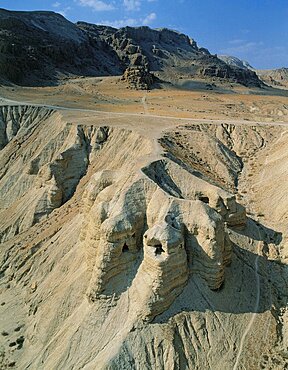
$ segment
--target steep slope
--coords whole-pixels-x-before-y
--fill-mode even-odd
[[[0,108],[0,118],[2,116],[2,123],[6,130],[3,135],[7,132],[7,137],[11,141],[2,149],[1,162],[1,184],[0,188],[1,198],[1,217],[3,222],[0,234],[0,240],[3,241],[27,229],[38,222],[64,203],[72,196],[79,181],[85,173],[89,163],[89,159],[107,138],[107,133],[104,128],[96,131],[90,127],[72,126],[61,120],[61,115],[43,108],[24,106],[8,106]],[[19,130],[14,129],[13,136],[8,128],[14,124],[14,128],[19,126]],[[42,129],[47,126],[47,130]]]
[[[257,70],[258,75],[263,81],[269,85],[288,88],[288,68],[282,68],[271,70]]]
[[[249,86],[262,86],[254,72],[229,66],[203,48],[199,48],[194,40],[189,39],[188,36],[166,29],[153,30],[147,27],[115,29],[110,27],[93,25],[82,22],[73,24],[57,13],[40,11],[30,12],[16,12],[0,9],[0,63],[0,79],[24,85],[55,83],[65,76],[88,76],[121,75],[129,65],[140,65],[159,72],[163,80],[174,80],[180,77],[187,78],[197,77],[208,78],[213,77],[236,82]]]
[[[234,66],[243,69],[247,69],[254,70],[254,68],[246,61],[240,59],[234,56],[222,55],[217,55],[219,59],[220,59],[230,66]]]
[[[72,111],[50,111],[44,108],[25,106],[6,106],[1,108],[5,133],[12,119],[19,128],[1,150],[3,172],[1,182],[2,209],[0,229],[4,237],[0,250],[1,272],[0,339],[2,368],[61,369],[201,369],[205,368],[224,369],[264,368],[276,359],[281,370],[285,365],[284,353],[285,276],[280,246],[281,234],[246,216],[245,209],[235,197],[246,162],[277,142],[280,135],[284,146],[286,138],[281,127],[249,126],[189,124],[173,128],[165,120],[133,115],[114,118],[100,113]],[[18,206],[24,209],[23,215],[34,221],[29,224],[20,222]],[[275,263],[267,251],[278,250],[280,255]],[[34,202],[40,200],[41,212],[35,212]],[[14,223],[21,226],[14,232]],[[6,232],[9,223],[11,232]]]
[[[215,77],[240,83],[249,86],[262,86],[254,72],[240,69],[234,66],[229,66],[215,56],[210,54],[208,50],[203,48],[199,48],[194,40],[183,34],[166,28],[153,30],[148,27],[136,27],[138,28],[126,27],[119,30],[102,26],[97,26],[78,21],[77,25],[90,34],[92,38],[100,38],[106,42],[118,55],[120,59],[124,64],[141,65],[148,66],[150,70],[157,71],[160,77],[165,80],[175,80],[180,77],[185,78],[198,77]]]
[[[10,81],[26,85],[32,85],[56,81],[62,75],[88,75],[90,76],[116,74],[122,73],[117,60],[113,59],[113,55],[107,53],[105,48],[97,43],[92,41],[87,35],[72,23],[65,19],[62,15],[52,12],[39,11],[31,12],[17,12],[0,9],[0,47],[1,53],[0,57],[1,77]]]
[[[261,80],[266,84],[273,87],[283,87],[288,88],[288,68],[282,67],[284,68],[274,69],[258,70],[254,68],[246,61],[241,60],[237,57],[224,55],[218,55],[219,60],[220,59],[228,65],[247,70],[255,71],[260,80]]]

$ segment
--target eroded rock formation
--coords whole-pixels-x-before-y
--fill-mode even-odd
[[[279,136],[278,147],[287,148],[287,137],[281,134],[282,127],[246,126],[189,124],[172,128],[159,119],[151,125],[151,117],[142,117],[141,124],[132,124],[122,117],[112,122],[111,116],[92,112],[50,111],[42,107],[2,107],[2,118],[5,136],[11,120],[4,117],[22,117],[25,111],[34,116],[32,122],[18,118],[13,125],[18,128],[1,151],[1,239],[1,316],[4,324],[0,338],[2,367],[15,363],[15,368],[74,369],[151,369],[220,368],[234,368],[238,353],[247,368],[273,363],[274,359],[283,364],[282,341],[276,333],[284,332],[285,309],[282,300],[272,292],[285,292],[282,268],[277,247],[281,240],[281,235],[246,216],[245,208],[235,198],[246,157],[255,157]],[[241,350],[241,341],[251,321],[253,326],[245,345]],[[265,189],[278,199],[266,183]],[[270,163],[281,169],[280,161]],[[251,342],[255,337],[258,341],[256,346]]]
[[[143,168],[141,177],[136,175],[127,186],[127,177],[120,173],[108,171],[97,173],[92,177],[84,194],[86,221],[82,230],[81,241],[83,247],[86,251],[89,269],[93,272],[87,295],[91,301],[109,295],[119,296],[125,289],[129,289],[129,296],[139,308],[138,314],[143,318],[151,319],[166,310],[182,291],[191,273],[196,273],[203,277],[211,289],[219,289],[224,282],[225,274],[225,266],[231,262],[231,245],[225,225],[234,226],[235,224],[244,226],[246,221],[245,210],[237,204],[233,195],[198,178],[169,159],[154,162]]]
[[[73,126],[61,121],[60,115],[50,110],[43,108],[24,106],[5,106],[0,109],[1,118],[2,154],[1,158],[2,178],[0,189],[1,195],[2,214],[5,220],[2,226],[7,225],[1,230],[0,239],[3,241],[12,237],[16,234],[25,230],[45,217],[68,200],[73,194],[81,178],[86,172],[89,162],[95,155],[107,138],[108,128],[100,128]],[[15,212],[10,213],[8,217],[4,217],[5,209],[15,206]],[[43,129],[44,125],[48,125],[47,131]],[[28,205],[26,199],[30,199]]]
[[[142,66],[152,71],[157,71],[165,81],[174,81],[183,78],[208,78],[213,77],[236,82],[241,84],[261,87],[261,82],[253,71],[240,69],[226,64],[216,57],[211,55],[207,49],[198,47],[196,42],[185,35],[167,28],[159,29],[151,29],[147,27],[125,27],[118,30],[108,26],[100,26],[83,22],[73,23],[65,19],[62,15],[52,12],[39,11],[31,12],[16,12],[0,9],[0,79],[6,84],[10,82],[25,85],[54,84],[65,76],[109,76],[122,75],[126,68],[132,65]]]
[[[143,66],[139,65],[141,66],[134,65],[127,68],[124,73],[121,79],[123,81],[127,82],[130,87],[135,89],[138,90],[149,90],[152,86],[155,79],[153,75],[148,71],[148,69]]]

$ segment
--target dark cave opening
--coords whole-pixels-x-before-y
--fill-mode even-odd
[[[155,250],[155,254],[156,256],[158,255],[162,255],[160,254],[164,253],[164,251],[161,244],[157,245],[154,246]]]

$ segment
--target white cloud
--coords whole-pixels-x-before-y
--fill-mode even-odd
[[[151,24],[153,21],[157,19],[157,17],[156,13],[152,13],[143,18],[128,18],[112,21],[104,21],[100,22],[101,24],[109,26],[116,28],[119,28],[127,26],[134,27],[140,26],[147,25]]]
[[[154,13],[151,13],[144,18],[142,22],[144,24],[142,25],[147,25],[151,24],[155,19],[156,21],[157,16],[156,13],[152,12]]]
[[[52,4],[52,7],[57,8],[62,4],[60,2],[56,2]]]
[[[129,11],[136,11],[140,10],[141,5],[141,1],[139,0],[123,0],[123,4],[126,10]]]
[[[112,4],[104,2],[105,1],[99,0],[80,0],[79,3],[82,7],[83,6],[89,7],[96,11],[110,11],[115,9],[115,8]]]

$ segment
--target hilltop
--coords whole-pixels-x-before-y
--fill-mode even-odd
[[[122,75],[126,68],[130,66],[142,66],[154,72],[157,76],[165,81],[187,78],[202,78],[208,80],[212,78],[238,83],[247,86],[261,86],[261,82],[254,72],[228,65],[204,48],[200,48],[194,40],[183,34],[165,28],[161,29],[151,29],[147,27],[126,27],[118,29],[106,26],[99,26],[82,22],[74,24],[66,19],[62,15],[52,12],[37,11],[31,12],[17,12],[0,9],[0,55],[1,79],[23,85],[38,85],[57,82],[61,78],[69,76],[105,76]]]

